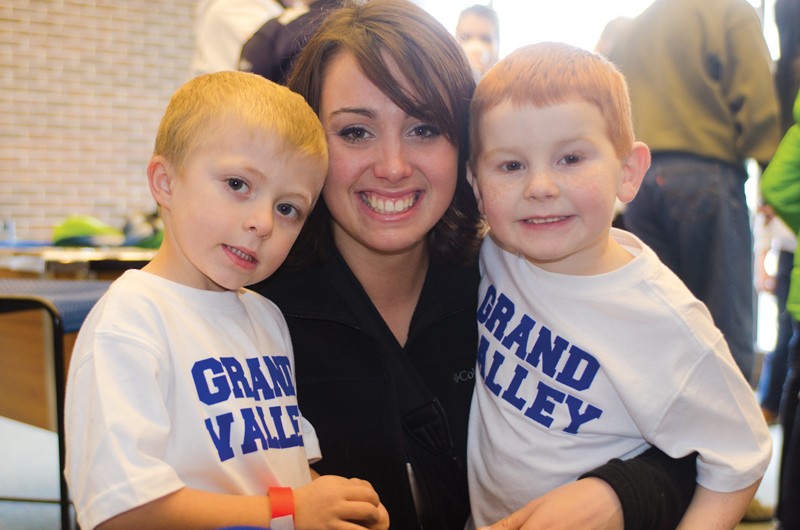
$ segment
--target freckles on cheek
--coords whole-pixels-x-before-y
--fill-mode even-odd
[[[505,202],[503,198],[507,195],[507,191],[503,189],[502,185],[497,183],[489,182],[479,186],[479,188],[484,206],[487,210],[492,209]]]
[[[496,194],[486,194],[488,195],[483,195],[482,206],[483,213],[489,223],[496,222],[502,219],[502,218],[510,213],[508,209],[498,197]]]

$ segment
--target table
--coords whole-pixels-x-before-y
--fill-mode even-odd
[[[150,261],[157,250],[134,247],[105,247],[101,248],[83,247],[60,247],[44,245],[36,246],[29,243],[24,245],[14,246],[0,246],[0,270],[4,271],[4,276],[15,276],[49,278],[94,279],[114,279],[125,270],[131,268],[140,268]]]

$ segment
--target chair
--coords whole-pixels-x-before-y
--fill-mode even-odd
[[[53,375],[55,392],[57,433],[58,438],[61,526],[63,530],[71,530],[70,500],[63,472],[65,464],[64,409],[66,374],[64,343],[64,335],[79,330],[90,310],[111,285],[110,281],[47,280],[37,279],[0,279],[0,313],[40,309],[45,310],[52,325],[52,351],[54,371]]]

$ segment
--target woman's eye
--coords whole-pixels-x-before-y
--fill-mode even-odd
[[[511,162],[507,162],[503,163],[501,167],[506,171],[517,171],[521,169],[523,165],[519,162],[515,161],[509,161]]]
[[[437,137],[441,135],[440,129],[431,125],[424,124],[414,127],[411,135],[424,138],[433,138]]]
[[[363,140],[369,136],[368,132],[365,128],[357,126],[351,126],[343,129],[337,135],[351,142],[358,142]]]
[[[579,163],[581,161],[581,157],[579,155],[573,154],[567,154],[569,155],[565,155],[562,159],[565,164],[570,165]]]
[[[247,183],[243,179],[237,178],[228,178],[227,183],[230,188],[235,191],[241,191],[247,187]]]

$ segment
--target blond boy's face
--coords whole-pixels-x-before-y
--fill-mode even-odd
[[[165,224],[165,239],[158,254],[148,267],[152,272],[189,286],[209,290],[234,290],[260,281],[272,274],[285,259],[320,192],[327,169],[322,160],[312,159],[281,147],[274,133],[250,131],[236,120],[227,120],[190,153],[180,173],[162,159],[163,172],[159,172],[158,156],[147,166],[153,192],[160,205]]]
[[[618,267],[619,248],[609,236],[615,200],[629,201],[635,195],[646,167],[638,164],[634,167],[617,156],[608,135],[604,119],[597,107],[585,101],[576,99],[566,103],[540,108],[531,104],[515,107],[507,102],[488,111],[479,122],[483,150],[477,158],[476,175],[471,176],[481,210],[486,216],[493,238],[505,250],[519,255],[546,270],[569,274],[595,274]],[[647,148],[639,143],[634,149]]]

